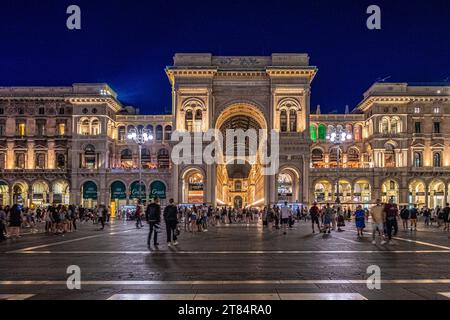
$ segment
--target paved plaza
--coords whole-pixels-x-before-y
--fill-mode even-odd
[[[279,229],[272,232],[263,229],[261,225],[226,225],[209,228],[208,232],[194,234],[182,232],[179,247],[167,248],[164,232],[160,234],[160,247],[149,250],[146,245],[147,229],[136,230],[133,223],[115,222],[104,231],[96,231],[97,226],[88,223],[82,224],[78,232],[61,236],[50,236],[42,234],[29,234],[14,242],[9,240],[0,244],[0,299],[37,299],[141,300],[170,299],[197,300],[212,299],[235,300],[246,299],[293,300],[366,299],[450,299],[450,234],[433,227],[429,228],[420,227],[417,232],[400,231],[393,245],[372,245],[369,233],[362,239],[358,239],[353,224],[348,222],[344,232],[334,232],[330,235],[312,234],[309,222],[296,223],[294,228],[285,237]],[[82,290],[67,290],[67,268],[72,265],[81,267]],[[367,268],[374,265],[381,267],[382,290],[369,290],[366,281],[368,277]]]

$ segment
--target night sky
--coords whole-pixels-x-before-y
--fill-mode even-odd
[[[297,52],[310,54],[312,64],[320,68],[313,85],[312,106],[320,104],[323,112],[343,111],[346,104],[353,108],[362,98],[363,92],[375,81],[389,76],[391,82],[440,82],[450,79],[450,4],[449,0],[408,1],[400,0],[378,1],[353,0],[267,1],[206,1],[130,0],[124,1],[86,0],[0,0],[0,86],[57,85],[69,85],[80,82],[107,82],[118,92],[120,101],[140,108],[142,113],[152,114],[170,112],[171,106],[170,86],[164,71],[165,66],[172,64],[175,52],[209,52],[215,55],[269,55],[273,53]],[[69,31],[66,27],[66,8],[71,4],[80,5],[82,12],[82,31]],[[382,30],[372,32],[366,28],[366,8],[373,3],[382,8]]]

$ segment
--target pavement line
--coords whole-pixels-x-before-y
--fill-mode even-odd
[[[398,240],[411,243],[414,243],[426,246],[437,248],[445,250],[450,250],[450,247],[435,244],[427,242],[409,239],[407,239],[395,236],[396,237],[392,237],[392,239]],[[351,230],[347,230],[354,233],[357,233],[357,231]],[[371,232],[366,232],[367,235],[368,233],[371,237]]]
[[[151,251],[41,251],[19,250],[15,251],[7,252],[7,254],[49,255],[52,254],[74,254],[81,255],[112,254],[137,255],[165,255],[169,254],[190,255],[227,255],[231,254],[242,255],[249,254],[247,255],[270,254],[290,254],[294,255],[311,254],[427,254],[446,253],[450,253],[450,250],[394,250],[396,251],[388,250],[365,250],[361,251],[351,250],[332,250],[324,251],[326,250],[308,251],[155,251],[157,250]]]
[[[24,253],[28,251],[32,251],[38,249],[46,248],[60,245],[70,243],[86,240],[105,236],[106,235],[115,235],[124,233],[128,233],[132,231],[133,231],[133,229],[129,229],[129,230],[114,232],[106,233],[78,238],[70,240],[61,241],[48,244],[30,247],[25,248],[17,250],[6,252],[7,253]]]
[[[447,298],[450,299],[450,292],[439,292],[438,294]]]
[[[140,286],[159,285],[234,285],[275,285],[296,284],[300,285],[307,284],[366,284],[367,280],[360,279],[358,280],[337,280],[328,279],[326,280],[206,280],[190,281],[186,280],[176,281],[139,280],[105,281],[82,281],[81,286],[119,286],[136,285]],[[450,279],[400,279],[398,280],[381,280],[381,284],[450,284]],[[52,286],[67,285],[66,281],[44,281],[0,281],[0,286]]]
[[[0,300],[18,301],[22,300],[26,300],[31,298],[36,295],[32,294],[0,294]]]
[[[232,293],[230,294],[116,294],[107,299],[110,300],[142,300],[150,301],[157,300],[226,300],[230,301],[241,300],[367,300],[365,297],[357,293]]]

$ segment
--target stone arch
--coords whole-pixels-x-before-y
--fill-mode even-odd
[[[181,171],[180,177],[181,177],[180,181],[181,185],[180,188],[181,194],[181,198],[183,203],[199,204],[206,203],[206,192],[205,188],[207,175],[205,169],[199,166],[188,166]],[[197,183],[199,185],[195,186],[193,185],[191,186],[188,179],[195,175],[197,175],[196,178],[201,176],[202,180]],[[199,190],[193,190],[194,188]]]
[[[219,130],[226,120],[233,116],[240,115],[253,116],[255,120],[259,123],[262,129],[267,129],[269,128],[267,119],[265,115],[260,106],[253,103],[245,102],[233,102],[235,103],[228,104],[224,107],[218,115],[216,119],[214,127]]]
[[[278,201],[286,201],[292,203],[301,201],[300,200],[301,176],[301,172],[295,165],[287,164],[279,168],[279,172],[276,176],[276,180],[278,193]],[[285,179],[281,180],[279,179],[284,176],[286,176],[287,180]]]

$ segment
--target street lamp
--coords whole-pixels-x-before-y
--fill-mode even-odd
[[[336,204],[339,205],[341,201],[340,200],[340,180],[339,176],[340,158],[340,147],[343,143],[351,141],[353,137],[352,136],[351,132],[346,131],[342,125],[338,125],[335,129],[334,126],[328,133],[326,137],[326,139],[337,146],[337,174],[338,172],[337,187],[336,189],[337,193]]]
[[[153,140],[154,138],[151,132],[145,129],[141,128],[137,129],[130,129],[127,136],[128,140],[132,141],[138,145],[139,153],[139,168],[139,201],[142,202],[142,163],[141,158],[142,160],[142,145],[143,145],[148,142]]]

